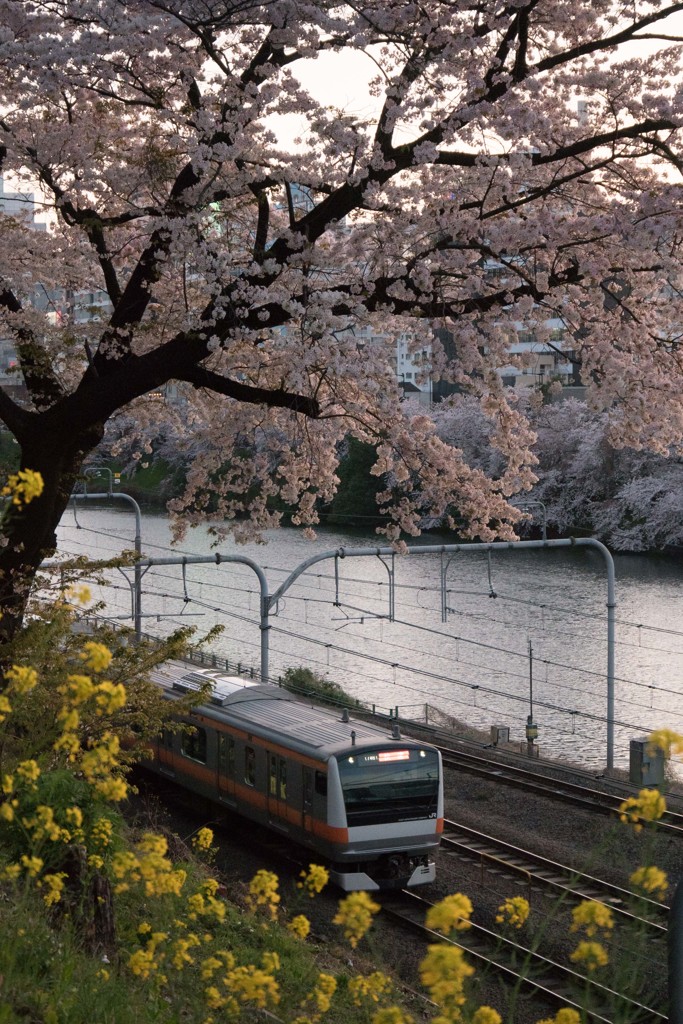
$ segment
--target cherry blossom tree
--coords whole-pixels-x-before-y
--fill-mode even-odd
[[[315,504],[335,491],[336,443],[348,433],[377,447],[376,473],[392,481],[384,493],[391,539],[416,532],[421,517],[455,507],[473,536],[512,537],[517,514],[505,500],[533,483],[532,433],[520,411],[508,403],[495,368],[508,364],[511,322],[543,337],[552,316],[565,323],[584,374],[622,442],[667,450],[683,438],[680,346],[680,42],[673,17],[683,4],[649,0],[513,0],[496,4],[456,0],[369,0],[365,3],[298,0],[0,0],[0,154],[7,179],[36,183],[49,227],[41,233],[17,216],[0,218],[0,307],[4,335],[13,338],[29,398],[24,405],[0,391],[0,417],[20,445],[21,465],[43,474],[45,492],[6,522],[7,543],[0,554],[2,627],[8,636],[20,621],[33,573],[54,546],[54,532],[83,462],[120,409],[143,426],[158,417],[159,404],[146,397],[173,380],[187,403],[181,418],[199,442],[186,496],[174,510],[188,522],[204,516],[210,494],[217,516],[242,534],[273,525],[272,495],[298,507],[302,525],[315,523]],[[416,351],[429,351],[430,371],[466,388],[479,399],[504,468],[491,479],[438,437],[428,417],[406,415],[395,380],[391,338],[409,331]],[[359,74],[368,71],[354,98],[339,107],[325,99],[326,80]],[[77,315],[82,296],[102,290],[108,298],[100,320]],[[34,300],[41,289],[64,298],[56,316],[47,317]],[[441,348],[431,333],[435,326],[454,343]],[[241,496],[248,496],[248,518],[237,518]]]
[[[679,548],[683,547],[683,524],[680,513],[683,502],[683,459],[674,453],[663,455],[646,448],[636,449],[613,444],[609,412],[592,410],[585,402],[571,398],[545,405],[540,389],[519,389],[511,398],[524,412],[536,436],[532,451],[537,460],[534,471],[538,480],[527,494],[520,496],[519,506],[536,513],[517,527],[521,535],[538,534],[540,517],[532,502],[543,502],[543,517],[550,532],[559,536],[591,534],[614,550],[634,552]],[[503,471],[502,461],[490,442],[492,428],[475,397],[461,394],[436,406],[432,414],[438,435],[448,443],[457,444],[470,466],[494,477]]]

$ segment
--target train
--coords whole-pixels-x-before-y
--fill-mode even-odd
[[[338,711],[322,708],[278,686],[227,675],[211,669],[191,667],[180,661],[168,662],[154,670],[151,677],[171,702],[196,691],[199,701],[190,712],[177,715],[180,727],[162,729],[142,765],[186,790],[264,826],[310,850],[329,871],[331,881],[345,891],[396,889],[428,883],[435,879],[435,852],[439,845],[444,823],[442,763],[436,746],[403,737],[396,722],[389,729],[352,718],[346,708]]]

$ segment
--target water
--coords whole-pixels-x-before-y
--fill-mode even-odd
[[[532,710],[543,755],[566,757],[592,768],[604,767],[606,755],[607,578],[604,561],[596,551],[582,548],[501,552],[451,555],[446,571],[447,622],[442,622],[439,554],[397,556],[394,562],[394,622],[389,622],[391,559],[363,558],[338,560],[336,581],[334,560],[317,563],[286,592],[270,622],[270,677],[303,664],[341,684],[352,695],[385,708],[399,706],[401,714],[423,717],[426,704],[487,731],[492,724],[510,727],[510,740],[523,741],[527,715]],[[683,565],[680,560],[635,556],[615,557],[617,576],[615,764],[628,766],[629,739],[665,725],[683,733]],[[232,563],[179,566],[152,566],[143,578],[142,630],[159,636],[186,622],[202,632],[219,623],[225,630],[211,648],[235,661],[259,667],[259,593],[256,575],[248,567]],[[218,551],[250,557],[264,569],[271,595],[295,567],[313,555],[339,548],[376,547],[377,537],[323,529],[314,543],[290,529],[271,532],[268,545],[221,543]],[[134,517],[129,511],[88,506],[66,514],[58,532],[60,551],[103,558],[133,547]],[[162,515],[144,514],[141,533],[144,557],[162,558],[177,554],[211,555],[213,551],[207,529],[193,530],[179,548],[172,548],[168,519]],[[122,572],[114,570],[107,587],[93,587],[96,597],[106,601],[109,615],[131,615],[130,587]],[[451,542],[433,535],[415,542],[432,545]]]

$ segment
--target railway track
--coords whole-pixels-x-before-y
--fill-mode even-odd
[[[530,897],[535,890],[573,902],[588,899],[597,901],[609,906],[617,920],[646,927],[653,938],[666,938],[669,908],[664,904],[642,897],[636,897],[630,891],[598,878],[576,870],[453,821],[446,820],[439,855],[479,861],[482,873],[506,875],[524,884]],[[636,902],[640,912],[636,913],[628,907]]]
[[[585,1019],[605,1024],[626,1020],[631,1024],[654,1024],[668,1020],[664,1014],[602,984],[591,977],[579,973],[495,933],[479,925],[473,924],[465,931],[457,933],[457,939],[444,937],[426,927],[424,923],[427,912],[432,905],[429,901],[411,891],[403,890],[396,893],[382,893],[381,898],[382,912],[421,937],[427,942],[445,942],[458,946],[467,952],[470,961],[486,969],[493,970],[513,985],[542,997],[546,1001],[559,1007],[570,1007],[586,1015]]]
[[[602,791],[577,783],[552,777],[530,769],[504,763],[475,754],[440,746],[444,767],[494,781],[499,784],[513,786],[558,801],[576,806],[592,812],[619,816],[619,807],[625,797]],[[658,830],[674,835],[683,836],[683,814],[667,810],[661,819],[654,823]]]

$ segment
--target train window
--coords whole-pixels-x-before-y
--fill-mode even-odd
[[[235,743],[234,739],[231,735],[228,739],[227,764],[227,773],[229,777],[235,777]]]
[[[279,799],[283,801],[287,799],[287,766],[286,761],[282,758],[279,759]]]
[[[377,824],[393,821],[404,821],[436,817],[439,787],[439,765],[437,752],[430,748],[395,747],[361,751],[337,759],[349,826]]]
[[[200,762],[206,764],[207,760],[207,735],[206,730],[200,727],[196,727],[191,731],[183,731],[181,739],[181,751],[183,755],[189,758]]]
[[[269,755],[269,794],[274,797],[277,795],[277,757],[274,755]]]
[[[320,795],[327,795],[327,774],[320,771],[316,771],[315,776],[315,791]]]
[[[256,784],[256,756],[254,748],[247,746],[245,749],[245,767],[244,776],[246,784],[253,786]]]

